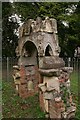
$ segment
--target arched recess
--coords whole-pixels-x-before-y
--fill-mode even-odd
[[[27,85],[27,89],[28,91],[33,90],[35,90],[36,87],[38,82],[38,75],[39,77],[38,70],[38,53],[37,48],[33,42],[29,41],[27,41],[24,45],[22,49],[22,60],[21,60],[23,65],[25,66],[26,74]]]
[[[30,65],[38,65],[38,51],[37,51],[37,48],[34,43],[30,41],[25,42],[24,46],[23,46],[23,48],[22,48],[22,57],[23,59],[26,59],[26,63],[25,64],[28,64],[29,65],[30,64]],[[23,60],[22,60],[23,61]],[[23,63],[24,63],[24,62]]]
[[[45,56],[52,56],[53,54],[53,52],[51,46],[48,44],[45,51]]]

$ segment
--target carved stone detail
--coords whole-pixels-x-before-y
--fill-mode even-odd
[[[57,33],[57,27],[56,20],[55,19],[51,19],[48,17],[44,18],[46,19],[42,21],[43,20],[39,17],[37,17],[35,22],[33,19],[30,19],[24,22],[23,24],[19,29],[19,37],[21,37],[25,35],[28,35],[32,32],[44,32],[53,33]]]

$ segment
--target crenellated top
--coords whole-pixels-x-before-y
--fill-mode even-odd
[[[24,22],[24,23],[19,29],[19,38],[20,38],[26,35],[30,35],[31,32],[35,32],[33,33],[38,32],[42,32],[53,33],[57,33],[57,24],[56,20],[52,18],[46,17],[45,20],[43,20],[39,17],[37,17],[36,20],[30,19]]]

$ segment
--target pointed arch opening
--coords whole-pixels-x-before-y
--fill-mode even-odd
[[[45,56],[52,56],[53,54],[53,53],[52,49],[50,45],[49,44],[46,48],[45,52]]]
[[[34,56],[32,55],[37,54],[37,49],[34,43],[30,41],[28,41],[24,44],[23,49],[24,54],[23,52],[24,56],[29,57]]]

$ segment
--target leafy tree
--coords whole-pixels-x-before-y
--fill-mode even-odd
[[[15,50],[17,43],[18,39],[17,35],[14,34],[14,31],[18,26],[17,22],[14,22],[11,18],[11,21],[9,18],[12,14],[13,13],[13,9],[11,3],[4,3],[3,1],[2,5],[3,3],[2,8],[2,26],[3,30],[2,35],[2,55],[5,56],[15,56]]]
[[[13,32],[18,26],[17,22],[9,21],[9,16],[11,16],[13,12],[17,14],[19,17],[21,14],[21,21],[25,21],[23,20],[31,18],[34,19],[36,19],[37,16],[43,17],[41,18],[44,19],[46,15],[47,16],[52,17],[56,19],[58,24],[58,31],[59,43],[61,47],[61,52],[60,56],[65,56],[65,52],[67,56],[73,56],[75,48],[80,44],[79,23],[80,25],[79,19],[80,21],[80,2],[76,3],[72,2],[73,3],[68,2],[70,3],[64,2],[60,3],[52,2],[31,2],[33,3],[25,2],[14,2],[13,4],[9,3],[3,3],[3,54],[9,55],[15,55],[14,53],[17,43],[17,37]],[[6,50],[8,51],[7,54],[6,54]],[[12,39],[12,43],[10,42]],[[66,25],[64,24],[65,22],[66,24]],[[10,50],[11,48],[11,52]],[[9,5],[6,5],[7,4]],[[15,47],[12,47],[13,46]]]

